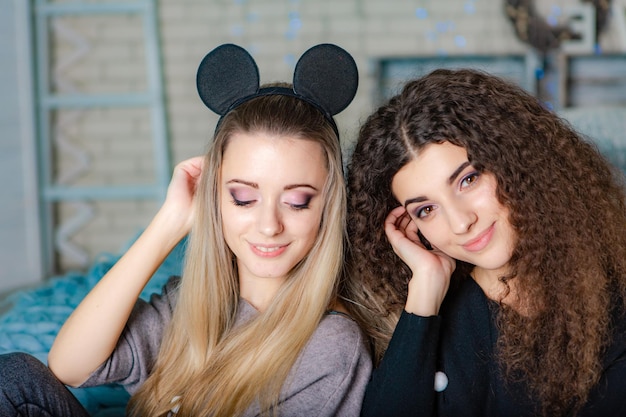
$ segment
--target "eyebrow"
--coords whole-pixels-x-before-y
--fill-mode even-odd
[[[452,184],[465,168],[470,165],[470,161],[466,161],[458,166],[450,176],[449,175],[448,182],[450,184]],[[409,204],[418,203],[427,200],[426,196],[420,196],[405,200],[404,205],[405,209]]]
[[[319,190],[315,187],[309,184],[292,184],[284,187],[285,190],[290,190],[298,188],[309,188],[315,191],[317,191]]]
[[[471,162],[467,161],[463,163],[450,175],[450,177],[448,179],[448,183],[451,184],[455,181],[455,180],[466,167],[470,165],[470,163]]]
[[[250,187],[256,189],[260,188],[259,187],[258,183],[253,182],[239,179],[232,179],[225,184],[242,184]],[[317,188],[309,184],[301,184],[290,184],[285,186],[283,190],[292,190],[298,188],[309,188],[317,192],[318,190]]]

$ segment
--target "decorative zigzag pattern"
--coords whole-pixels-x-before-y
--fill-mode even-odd
[[[81,117],[83,112],[79,110],[67,110],[59,112],[52,129],[55,147],[58,151],[71,157],[73,163],[64,165],[64,171],[57,174],[56,185],[68,185],[73,183],[89,170],[91,166],[91,161],[88,154],[81,148],[72,143],[67,134],[68,128],[76,123]],[[60,58],[53,70],[53,77],[52,81],[56,91],[62,94],[75,94],[79,92],[75,84],[65,76],[66,71],[86,56],[91,51],[91,46],[85,37],[58,19],[53,19],[51,25],[53,33],[73,46],[72,52]],[[70,219],[57,226],[54,239],[57,251],[61,256],[79,267],[87,267],[89,260],[87,252],[71,241],[71,237],[94,217],[93,206],[80,200],[66,203],[75,213]]]

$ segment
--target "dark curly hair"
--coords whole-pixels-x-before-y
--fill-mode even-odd
[[[509,264],[510,273],[500,279],[506,284],[515,282],[515,295],[528,314],[521,314],[503,304],[498,313],[498,359],[509,381],[521,375],[547,415],[556,416],[580,409],[601,373],[601,357],[611,336],[611,319],[614,309],[623,310],[626,291],[626,216],[625,197],[621,176],[589,141],[523,89],[503,79],[475,70],[445,70],[441,69],[407,83],[403,90],[371,115],[361,129],[348,168],[348,231],[351,241],[350,266],[362,281],[370,305],[377,305],[379,318],[376,340],[376,360],[381,358],[405,303],[411,271],[394,253],[384,233],[383,222],[388,213],[399,204],[391,193],[391,181],[396,173],[427,145],[446,141],[466,149],[470,163],[479,171],[492,173],[497,181],[496,197],[510,212],[509,220],[516,233],[517,241]],[[465,279],[473,266],[458,262],[451,280]]]

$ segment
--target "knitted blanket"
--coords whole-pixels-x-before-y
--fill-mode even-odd
[[[52,278],[33,288],[16,291],[0,302],[0,328],[0,354],[17,351],[30,353],[46,364],[47,354],[55,337],[65,320],[89,291],[114,264],[121,255],[101,254],[86,273],[74,272]],[[124,416],[124,409],[129,396],[122,387],[113,384],[99,387],[70,389],[92,416],[105,417]],[[162,287],[170,276],[181,274],[185,240],[182,241],[170,254],[145,287],[140,296],[147,300],[151,294],[160,292]]]

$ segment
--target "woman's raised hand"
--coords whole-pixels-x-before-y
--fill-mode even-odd
[[[183,229],[187,232],[190,230],[192,222],[194,210],[196,189],[203,169],[204,157],[197,156],[178,163],[173,172],[172,178],[168,187],[166,199],[162,208],[170,211],[183,222]]]
[[[385,221],[385,233],[396,254],[408,265],[413,274],[412,278],[409,283],[407,302],[405,308],[407,312],[422,316],[429,316],[438,314],[439,308],[448,289],[451,275],[455,268],[456,264],[455,260],[435,248],[430,251],[421,243],[417,234],[417,225],[410,218],[404,207],[400,206],[391,211]]]
[[[144,231],[124,254],[102,278],[73,312],[60,330],[49,353],[48,362],[50,368],[60,380],[69,385],[76,386],[85,381],[91,373],[110,356],[116,345],[138,297],[146,284],[163,261],[178,242],[188,233],[193,217],[194,197],[203,166],[203,157],[195,157],[179,163],[174,171],[163,206]]]

